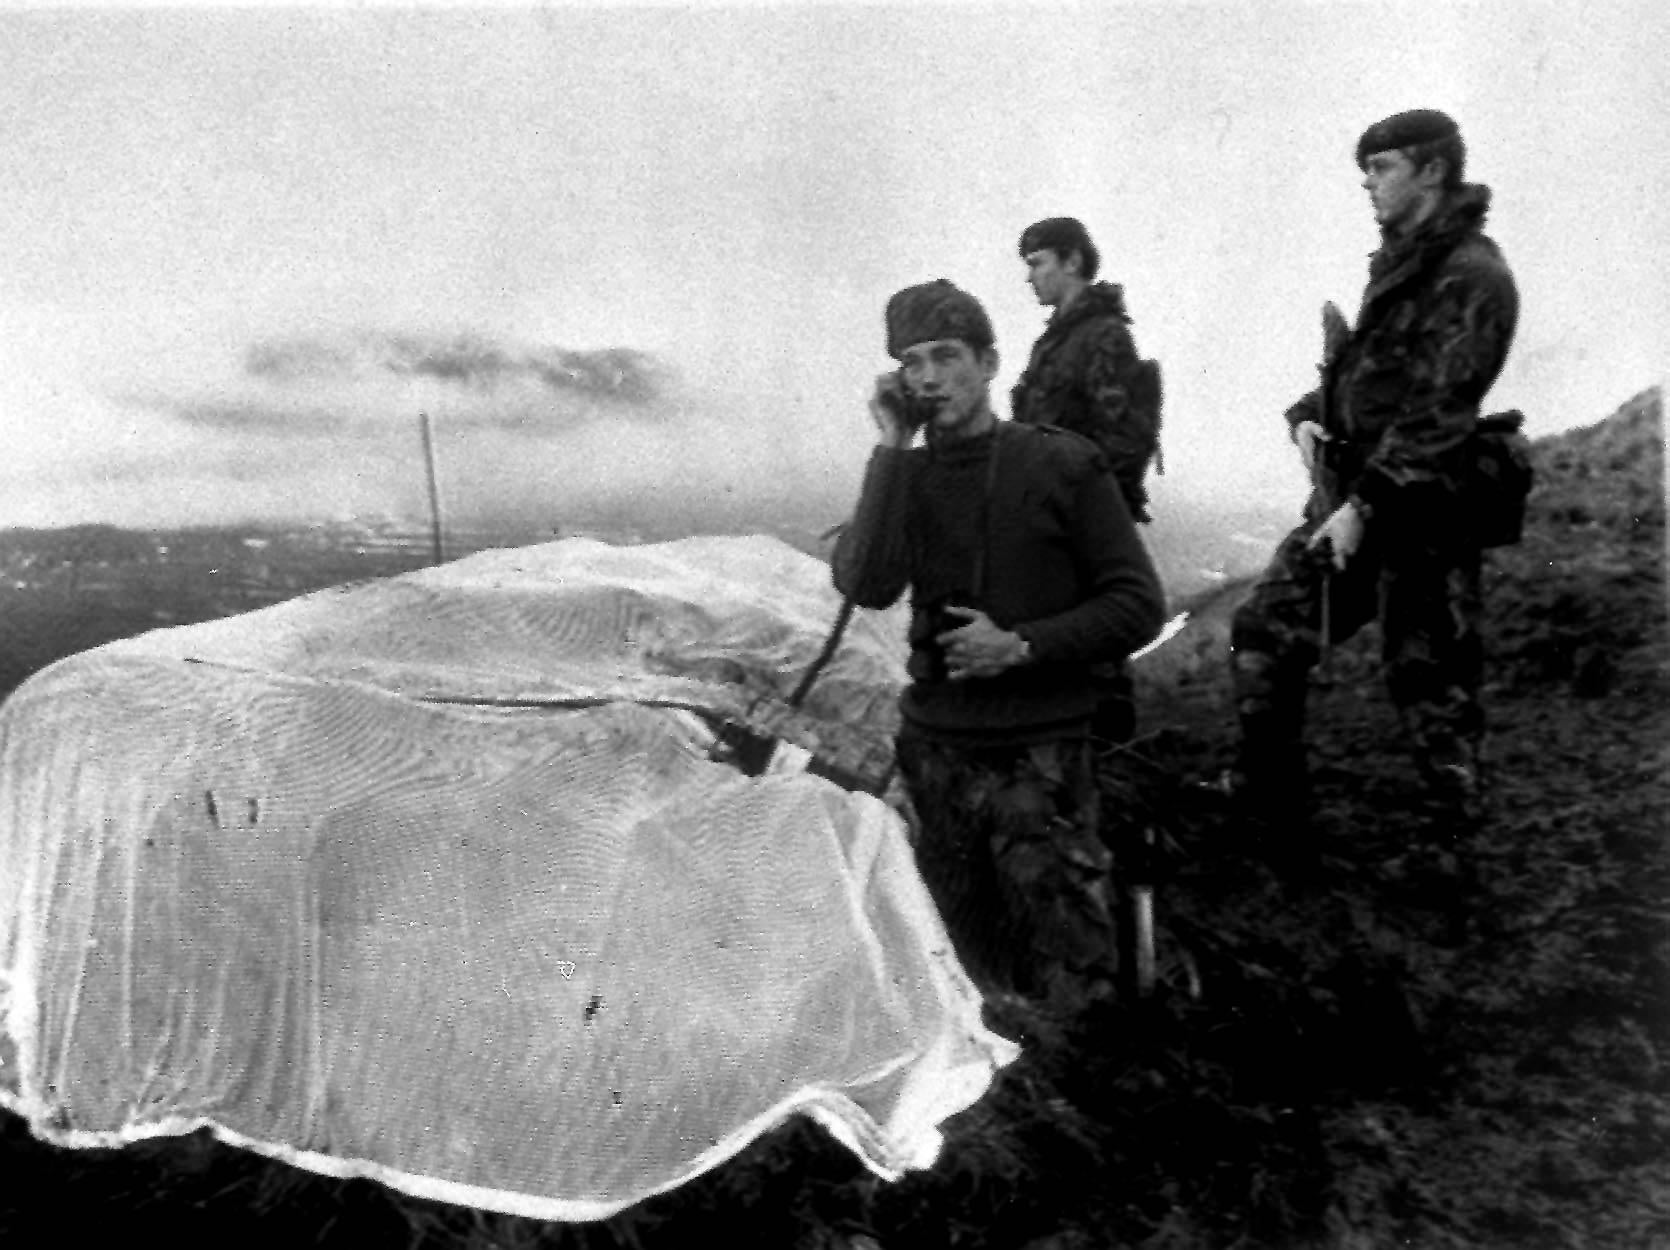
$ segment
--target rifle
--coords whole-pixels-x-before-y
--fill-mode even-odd
[[[1326,300],[1322,309],[1323,351],[1319,365],[1318,422],[1322,429],[1312,466],[1313,485],[1321,491],[1331,509],[1339,505],[1339,464],[1335,449],[1338,445],[1332,401],[1335,368],[1350,336],[1350,330],[1337,304]],[[1324,551],[1323,590],[1321,609],[1321,651],[1319,669],[1325,670],[1331,657],[1332,628],[1331,611],[1333,568],[1332,553]]]
[[[1340,439],[1332,398],[1335,370],[1350,335],[1350,330],[1338,306],[1327,300],[1322,307],[1323,350],[1318,368],[1319,380],[1317,412],[1318,422],[1323,431],[1313,469],[1313,484],[1320,488],[1328,500],[1330,508],[1338,506],[1338,464],[1335,449]]]

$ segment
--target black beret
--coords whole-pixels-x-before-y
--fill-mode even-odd
[[[1373,124],[1360,136],[1356,151],[1357,165],[1362,168],[1370,154],[1423,144],[1454,137],[1460,132],[1456,122],[1446,114],[1437,110],[1417,109],[1396,114]]]
[[[1050,249],[1065,257],[1075,250],[1088,257],[1096,253],[1088,232],[1079,220],[1068,217],[1042,219],[1025,229],[1020,238],[1019,253],[1023,258],[1035,251]]]
[[[898,360],[907,348],[926,341],[959,338],[978,348],[992,347],[995,337],[991,323],[984,309],[975,298],[942,278],[897,291],[889,300],[886,309],[887,352]]]

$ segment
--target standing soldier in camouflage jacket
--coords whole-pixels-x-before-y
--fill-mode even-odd
[[[1429,790],[1445,812],[1477,813],[1481,737],[1480,542],[1470,531],[1466,479],[1481,402],[1503,366],[1516,324],[1519,297],[1499,247],[1481,232],[1491,191],[1463,181],[1464,145],[1455,122],[1440,112],[1418,109],[1377,122],[1359,140],[1356,157],[1382,234],[1353,331],[1335,316],[1321,386],[1289,409],[1285,419],[1314,483],[1301,526],[1283,541],[1255,591],[1234,617],[1230,659],[1241,729],[1239,757],[1226,785],[1260,811],[1291,813],[1302,803],[1305,775],[1302,733],[1307,677],[1324,644],[1346,638],[1378,616],[1387,685]]]
[[[1027,278],[1039,304],[1053,309],[1048,324],[1032,348],[1029,364],[1010,393],[1012,417],[1022,424],[1053,424],[1090,439],[1102,451],[1135,521],[1150,521],[1145,475],[1158,450],[1158,369],[1138,356],[1120,285],[1096,281],[1100,256],[1085,227],[1076,219],[1063,217],[1037,221],[1022,233],[1018,250],[1027,268]],[[1129,672],[1123,663],[1099,666],[1095,677],[1100,696],[1094,731],[1099,738],[1120,743],[1130,737],[1135,727],[1135,707]]]
[[[1020,238],[1019,252],[1027,267],[1027,279],[1040,305],[1053,308],[1048,324],[1032,348],[1029,363],[1011,392],[1011,413],[1016,422],[1054,424],[1091,439],[1104,453],[1135,520],[1150,521],[1144,476],[1157,450],[1157,403],[1143,395],[1142,362],[1137,354],[1120,285],[1095,281],[1100,256],[1085,227],[1074,218],[1051,218],[1030,225]]]
[[[990,321],[977,300],[945,280],[899,290],[885,307],[887,350],[901,368],[879,378],[869,409],[878,434],[854,514],[837,542],[831,561],[836,588],[860,607],[886,608],[908,593],[911,603],[909,684],[901,694],[897,760],[917,814],[916,860],[961,959],[984,993],[1015,992],[1072,1012],[1111,988],[1117,965],[1115,922],[1089,736],[1095,698],[1089,672],[1097,661],[1126,656],[1155,637],[1164,620],[1164,598],[1151,561],[1100,454],[1088,441],[1054,428],[998,421],[989,393],[999,363]]]

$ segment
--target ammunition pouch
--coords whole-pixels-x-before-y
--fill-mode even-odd
[[[1441,511],[1452,519],[1439,522],[1444,528],[1460,522],[1472,542],[1483,549],[1521,542],[1528,497],[1535,477],[1530,443],[1522,433],[1523,415],[1515,410],[1479,417],[1467,442],[1459,502],[1460,517],[1447,507]],[[1320,445],[1315,481],[1330,508],[1339,506],[1350,494],[1363,470],[1369,447],[1338,436]],[[1438,516],[1435,499],[1415,511],[1428,522]]]
[[[1510,411],[1480,417],[1471,436],[1464,495],[1469,520],[1477,544],[1485,548],[1512,545],[1521,540],[1528,496],[1535,480],[1530,444],[1521,431],[1524,419],[1519,411]]]

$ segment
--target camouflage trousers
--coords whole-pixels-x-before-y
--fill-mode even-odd
[[[948,744],[914,735],[907,727],[897,741],[897,759],[917,815],[917,864],[964,966],[983,992],[1010,991],[1067,1005],[1081,1003],[1102,983],[1111,981],[1115,970],[1115,926],[1110,901],[1111,854],[1098,835],[1099,800],[1089,740],[1065,740],[1018,746]]]
[[[1476,548],[1457,548],[1434,537],[1393,549],[1372,543],[1372,532],[1342,571],[1305,548],[1317,524],[1310,521],[1285,538],[1249,599],[1238,610],[1232,623],[1230,665],[1241,730],[1242,767],[1248,771],[1292,766],[1301,759],[1305,697],[1309,673],[1320,657],[1325,611],[1331,644],[1345,640],[1376,619],[1382,634],[1382,664],[1389,693],[1420,769],[1430,779],[1434,767],[1457,764],[1475,767],[1484,723],[1477,696],[1482,672],[1480,554]]]

